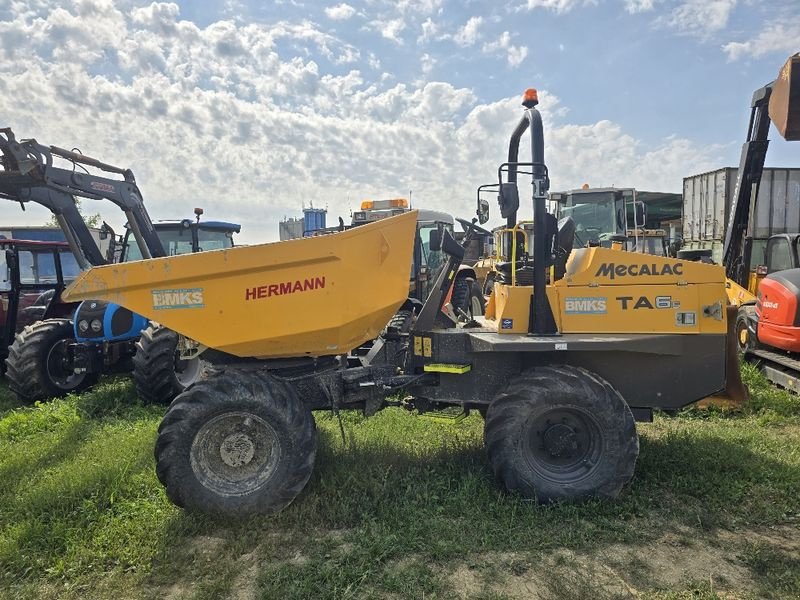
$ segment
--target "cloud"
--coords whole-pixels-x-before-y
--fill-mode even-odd
[[[345,3],[341,3],[337,5],[327,7],[323,10],[329,19],[336,20],[348,20],[356,14],[356,9]]]
[[[424,75],[429,75],[433,69],[436,64],[436,59],[431,56],[427,53],[424,53],[420,59],[420,67]]]
[[[469,18],[465,25],[458,30],[453,36],[453,40],[460,46],[465,47],[474,45],[480,37],[479,29],[483,22],[483,18],[479,16],[474,16]]]
[[[307,200],[328,204],[332,220],[340,214],[349,221],[349,212],[363,197],[393,197],[413,188],[416,204],[465,216],[472,215],[475,186],[492,180],[507,154],[508,137],[521,114],[519,97],[482,101],[473,90],[443,81],[401,82],[390,73],[368,77],[358,68],[343,69],[335,63],[346,60],[354,47],[306,20],[257,23],[222,20],[203,26],[184,20],[175,4],[161,3],[126,11],[102,0],[84,0],[66,9],[15,2],[6,21],[0,21],[0,97],[17,100],[4,103],[1,126],[11,126],[19,137],[35,137],[42,143],[81,148],[88,155],[134,170],[152,218],[185,218],[198,203],[210,218],[243,222],[242,243],[275,240],[281,217],[298,215]],[[682,175],[719,164],[714,149],[672,137],[647,147],[609,120],[579,125],[567,120],[567,112],[554,94],[540,89],[541,109],[545,119],[546,155],[555,190],[576,187],[585,182],[680,190]],[[6,223],[42,223],[48,217],[35,209],[23,213],[11,202],[0,206],[0,216]],[[87,212],[98,210],[116,228],[125,219],[110,206],[87,201]],[[511,50],[511,35],[496,41],[498,52]],[[363,50],[364,58],[380,68],[377,57]],[[63,50],[86,47],[80,58]],[[57,44],[48,32],[59,31]],[[109,26],[114,34],[96,33]]]
[[[798,40],[800,40],[800,17],[796,17],[792,20],[788,21],[784,19],[767,23],[755,37],[743,42],[730,42],[723,45],[722,49],[728,56],[729,60],[738,60],[744,58],[757,58],[773,52],[787,55],[798,50]]]
[[[402,14],[411,14],[423,16],[441,12],[442,8],[443,0],[384,0],[384,3],[395,8]]]
[[[628,13],[633,14],[650,11],[654,9],[656,4],[660,0],[625,0],[625,9]]]
[[[517,46],[511,45],[511,36],[508,31],[504,31],[497,41],[483,44],[482,51],[487,54],[490,54],[502,51],[506,53],[508,63],[510,67],[515,67],[522,63],[527,56],[529,49],[525,46]]]
[[[676,29],[683,33],[700,37],[706,37],[712,33],[722,30],[727,26],[730,15],[738,0],[684,0],[679,6],[672,10],[670,14],[659,19],[659,23]]]
[[[403,44],[403,40],[400,36],[401,32],[406,28],[406,24],[403,18],[395,18],[397,19],[379,20],[375,20],[369,23],[369,27],[380,32],[383,37],[401,45]]]
[[[597,0],[527,0],[527,4],[520,8],[531,10],[541,8],[548,9],[558,13],[566,13],[577,7],[597,4]]]
[[[421,25],[422,33],[417,39],[417,43],[420,44],[424,43],[434,38],[439,30],[438,26],[429,16]]]

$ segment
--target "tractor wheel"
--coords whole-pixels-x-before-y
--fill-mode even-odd
[[[238,516],[276,513],[290,504],[306,485],[312,473],[316,450],[316,429],[311,413],[288,384],[263,373],[230,370],[198,383],[179,395],[170,406],[159,428],[155,451],[157,475],[172,502],[191,511]]]
[[[525,498],[546,502],[594,497],[615,498],[632,476],[639,449],[639,444],[632,412],[619,393],[606,381],[583,369],[570,366],[544,366],[533,368],[519,375],[489,406],[485,422],[485,441],[491,466],[496,477],[509,491],[518,493]]]
[[[480,316],[484,314],[485,304],[485,300],[481,292],[480,287],[474,279],[470,277],[463,276],[457,277],[453,285],[453,291],[451,297],[451,303],[455,311],[457,316],[461,315],[459,309],[472,317]]]
[[[738,309],[735,327],[736,340],[737,344],[737,349],[740,354],[744,354],[748,351],[753,349],[757,341],[753,339],[749,330],[748,323],[750,313],[754,310],[752,306],[747,306],[743,306]]]
[[[178,334],[167,328],[152,324],[143,330],[137,343],[133,361],[134,366],[133,375],[138,395],[145,403],[167,405],[179,394],[198,381],[206,378],[210,370],[209,364],[198,357],[188,360],[180,360],[178,352]]]
[[[67,319],[47,319],[27,326],[17,334],[6,359],[6,375],[9,387],[21,401],[30,403],[56,397],[62,397],[71,392],[80,393],[95,384],[98,378],[97,374],[83,373],[75,374],[67,362],[67,345],[74,340],[73,323]]]
[[[392,318],[387,326],[387,331],[391,328],[401,333],[408,333],[410,330],[413,323],[413,319],[414,315],[413,310],[407,309],[400,309]]]

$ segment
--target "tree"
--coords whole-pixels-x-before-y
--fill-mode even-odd
[[[76,208],[86,224],[90,228],[94,228],[99,227],[102,222],[102,218],[99,212],[92,215],[85,215],[82,209],[82,204],[80,199],[75,199]],[[59,227],[59,224],[54,215],[51,215],[50,219],[45,224],[46,226],[53,227]]]

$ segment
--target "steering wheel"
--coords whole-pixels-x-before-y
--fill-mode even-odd
[[[464,232],[468,233],[471,229],[477,233],[481,235],[488,236],[494,235],[489,231],[481,227],[475,223],[461,218],[456,218],[456,220],[461,226]]]

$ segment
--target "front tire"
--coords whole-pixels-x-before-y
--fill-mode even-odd
[[[312,414],[287,383],[262,373],[230,371],[198,383],[178,396],[168,410],[160,426],[155,451],[157,475],[172,502],[191,511],[229,515],[238,517],[255,514],[273,514],[288,506],[303,489],[312,474],[316,451],[316,430]]]
[[[756,346],[756,340],[753,339],[749,327],[750,314],[755,312],[753,305],[747,305],[739,308],[737,312],[737,317],[735,327],[735,332],[738,352],[742,355],[751,350]]]
[[[583,369],[566,365],[536,367],[522,373],[489,406],[485,422],[485,441],[492,469],[496,477],[509,491],[518,493],[524,498],[547,502],[562,500],[574,501],[589,497],[615,498],[633,475],[639,446],[632,412],[621,396],[608,382]]]
[[[72,392],[80,393],[97,383],[98,375],[93,373],[74,373],[67,359],[67,345],[74,340],[73,322],[67,319],[47,319],[27,326],[17,334],[6,359],[6,375],[9,387],[22,402],[31,403],[57,397],[62,397]]]
[[[133,359],[134,368],[133,373],[137,394],[145,403],[167,405],[179,394],[198,381],[206,378],[210,370],[209,364],[198,357],[188,360],[180,360],[178,353],[178,334],[167,328],[152,324],[143,330],[136,344],[136,350]]]

